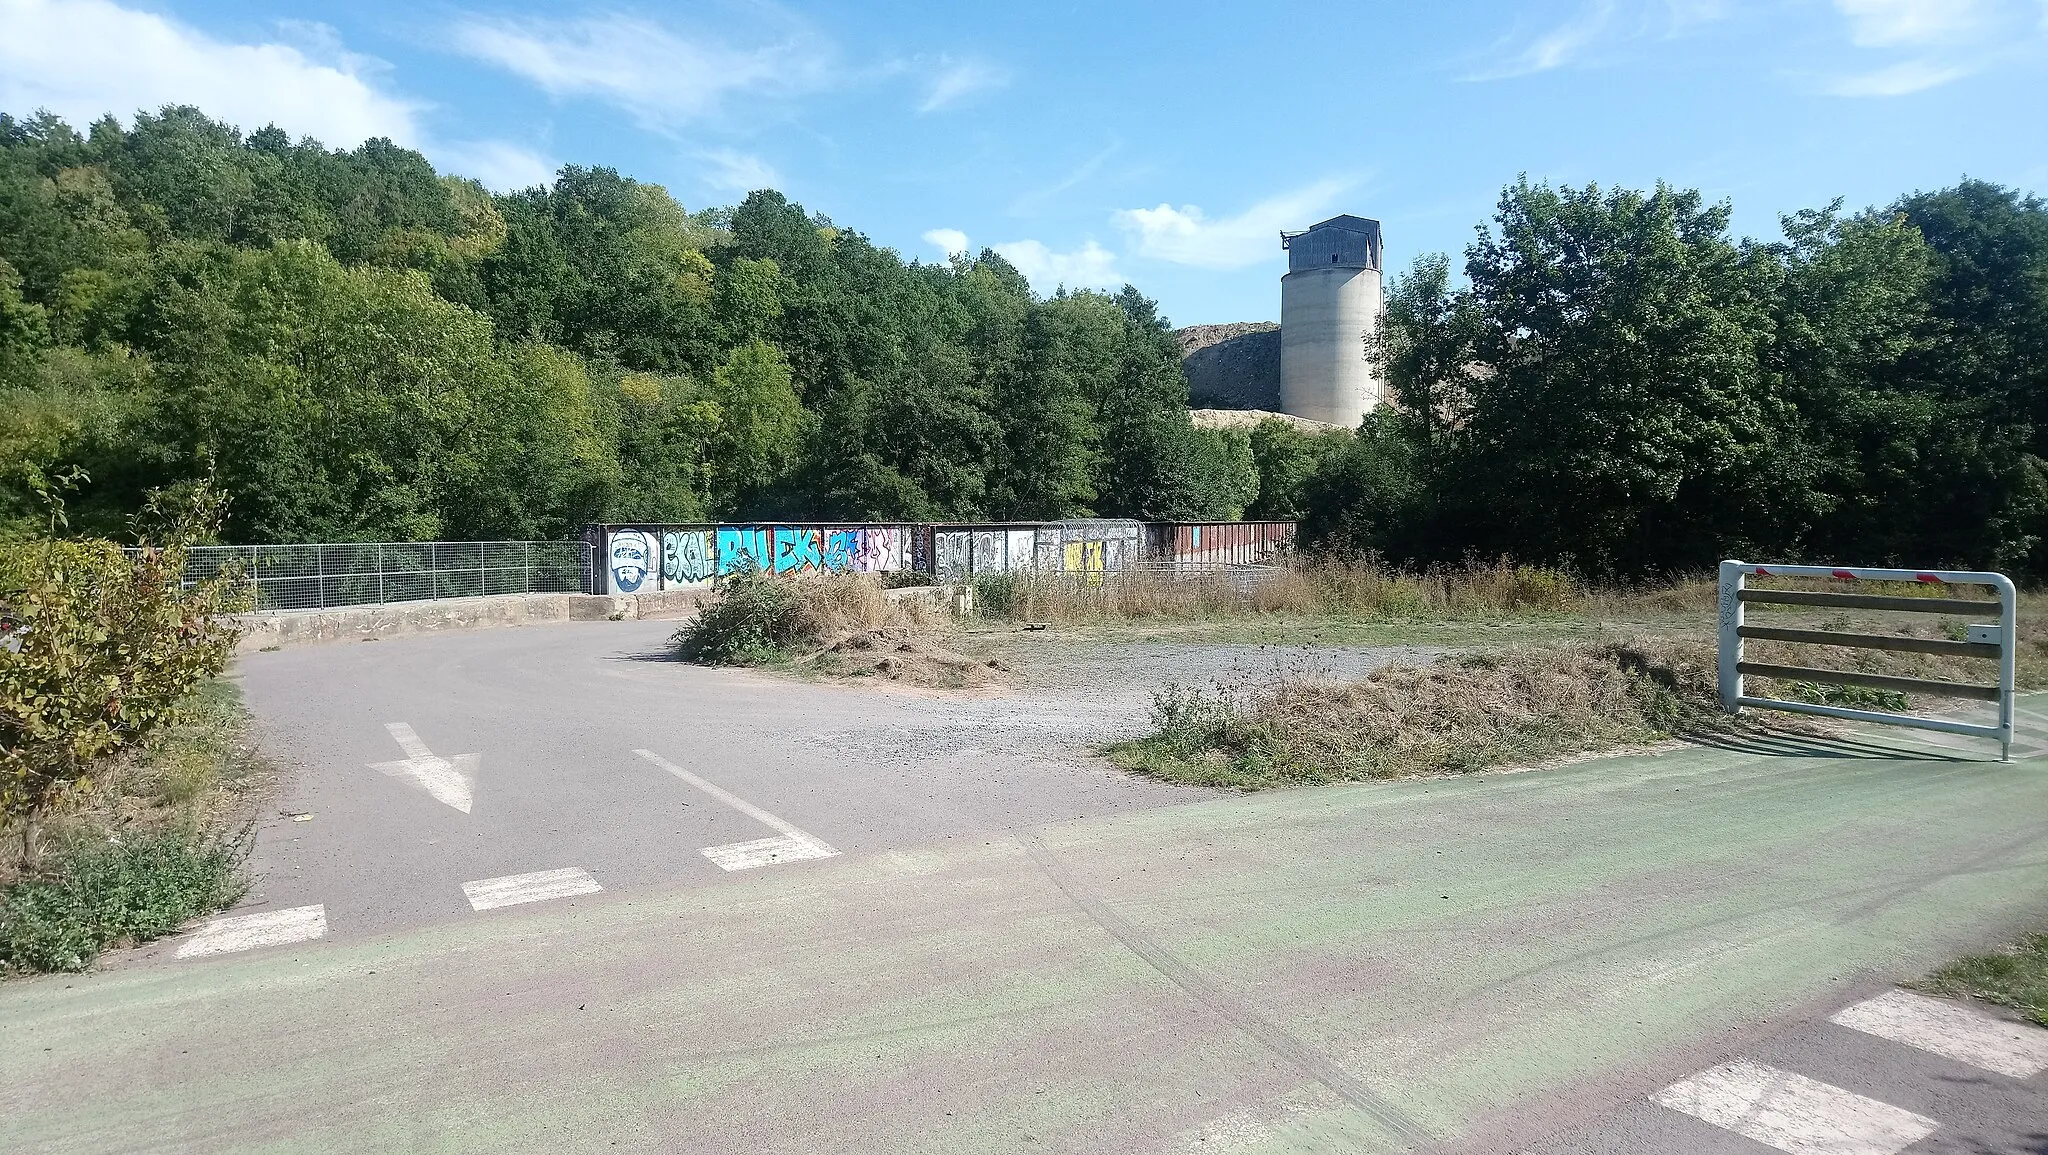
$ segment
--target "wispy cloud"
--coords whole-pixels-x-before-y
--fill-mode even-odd
[[[969,252],[969,238],[962,230],[948,228],[934,228],[923,233],[921,238],[948,258]]]
[[[804,23],[782,18],[777,34],[743,47],[706,35],[697,35],[643,18],[621,15],[565,20],[468,15],[455,22],[450,39],[458,51],[516,74],[556,96],[583,96],[605,101],[629,112],[646,128],[667,131],[716,116],[731,98],[787,98],[817,91],[838,81],[834,49]]]
[[[1303,227],[1334,209],[1339,197],[1358,186],[1359,180],[1330,178],[1266,199],[1231,217],[1211,218],[1199,206],[1162,203],[1154,208],[1127,209],[1115,213],[1114,222],[1132,237],[1137,255],[1172,263],[1211,269],[1236,269],[1279,258],[1278,231]]]
[[[1567,20],[1533,33],[1523,30],[1504,36],[1482,55],[1487,61],[1459,78],[1470,81],[1501,80],[1572,67],[1593,66],[1614,59],[1629,45],[1684,36],[1729,16],[1733,0],[1655,0],[1624,4],[1616,0],[1590,0]]]
[[[1051,184],[1019,194],[1010,204],[1008,211],[1012,216],[1030,216],[1035,214],[1045,203],[1093,178],[1111,158],[1120,151],[1121,141],[1114,141]]]
[[[1826,90],[1834,95],[1849,97],[1892,97],[1912,94],[1941,86],[1969,74],[1970,70],[1964,67],[1939,65],[1925,60],[1907,60],[1865,73],[1835,78],[1827,83]]]
[[[1023,240],[999,243],[992,247],[1019,270],[1039,293],[1050,293],[1062,286],[1070,288],[1118,288],[1128,280],[1116,269],[1116,255],[1090,239],[1079,248],[1065,252],[1056,252],[1038,240]]]
[[[948,56],[940,56],[936,71],[932,74],[918,108],[920,113],[930,113],[951,107],[975,93],[1005,86],[1013,79],[1009,70],[979,58],[958,59]]]
[[[1892,59],[1886,64],[1820,79],[1821,90],[1844,97],[1896,97],[1926,91],[2021,58],[2038,59],[2048,35],[2048,5],[2041,0],[1832,0],[1845,24],[1850,45]]]
[[[422,105],[382,88],[379,63],[344,51],[325,26],[299,24],[290,29],[292,42],[226,43],[161,15],[100,0],[0,0],[0,105],[18,112],[47,107],[81,126],[108,112],[123,117],[171,103],[188,103],[251,130],[273,122],[293,133],[313,135],[332,145],[352,146],[367,138],[383,136],[409,146],[423,143]]]
[[[782,185],[782,177],[771,165],[760,157],[730,149],[714,149],[698,153],[696,158],[707,166],[699,178],[705,186],[716,192],[742,194],[762,189],[779,189]]]
[[[1985,5],[1978,0],[1834,0],[1835,7],[1849,23],[1851,42],[1859,47],[1922,46],[1966,37],[1980,26],[1987,14]]]

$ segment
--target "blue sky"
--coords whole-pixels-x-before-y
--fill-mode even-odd
[[[602,165],[666,186],[691,209],[729,202],[765,183],[907,255],[934,259],[961,243],[999,248],[1047,292],[1057,285],[1139,285],[1179,324],[1277,318],[1278,231],[1347,211],[1384,220],[1390,269],[1429,251],[1459,252],[1517,173],[1553,182],[1649,185],[1659,178],[1733,200],[1739,232],[1772,235],[1778,214],[1844,197],[1855,208],[1971,175],[2048,193],[2048,0],[1527,0],[1521,3],[921,4],[886,2],[480,5],[438,2],[236,3],[219,0],[0,0],[0,108],[20,114],[44,105],[75,120],[187,101],[251,130],[267,120],[338,146],[385,134],[500,189],[541,180],[559,163]]]

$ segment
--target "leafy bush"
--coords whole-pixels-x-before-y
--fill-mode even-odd
[[[701,607],[698,614],[670,639],[678,655],[686,661],[710,665],[758,664],[784,656],[802,633],[802,607],[792,583],[760,572],[730,574],[723,582],[716,597]]]
[[[234,571],[185,587],[186,543],[218,521],[218,497],[203,486],[187,497],[192,508],[174,512],[168,547],[147,546],[130,553],[108,540],[37,540],[0,547],[0,744],[0,824],[17,827],[23,866],[34,865],[37,822],[67,793],[84,787],[108,761],[182,718],[198,685],[225,668],[240,634],[230,614],[250,606],[249,587]]]
[[[192,918],[226,908],[241,897],[247,887],[238,871],[249,844],[249,829],[232,838],[203,837],[182,829],[137,836],[125,841],[81,845],[65,853],[48,875],[19,881],[0,894],[0,971],[83,971],[102,950],[119,943],[144,941],[168,934]]]

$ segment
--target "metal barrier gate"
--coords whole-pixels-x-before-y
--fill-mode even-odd
[[[2011,757],[2016,675],[2016,589],[2004,574],[1974,571],[1930,571],[1821,566],[1760,566],[1724,560],[1719,568],[1719,689],[1723,707],[1731,713],[1754,707],[1905,726],[1998,740],[2004,760]],[[2000,666],[1997,686],[1747,662],[1742,655],[1745,639],[1996,659]],[[1883,711],[1748,696],[1744,691],[1743,675],[1750,675],[1996,702],[1998,715],[1996,726]],[[1744,609],[1751,603],[1975,616],[1997,613],[1998,622],[1968,624],[1964,641],[1748,625]],[[1996,591],[1998,601],[1949,597],[1888,596],[1808,590],[1749,589],[1750,577],[1800,577],[1986,586]]]

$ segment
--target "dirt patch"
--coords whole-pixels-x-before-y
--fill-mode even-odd
[[[790,660],[787,667],[795,672],[807,670],[823,676],[848,679],[874,679],[917,686],[950,689],[973,689],[991,686],[1012,668],[999,658],[976,658],[944,647],[931,638],[902,628],[883,627],[841,632],[825,640],[818,649]]]

